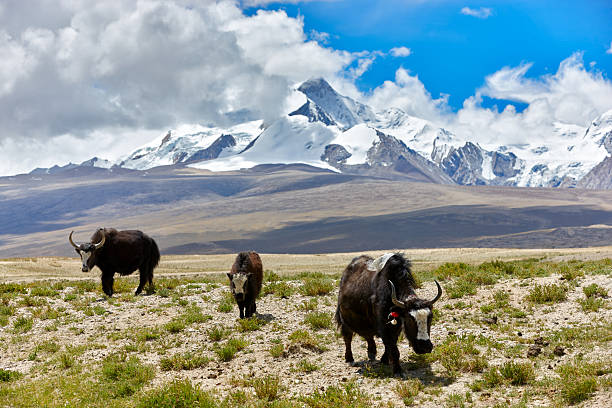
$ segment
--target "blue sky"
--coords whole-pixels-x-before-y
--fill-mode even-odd
[[[263,6],[247,8],[245,13],[252,14],[259,8],[271,10],[285,10],[290,17],[303,16],[305,33],[315,31],[329,34],[326,46],[349,51],[376,50],[386,51],[394,47],[403,46],[410,48],[411,55],[401,58],[379,57],[356,82],[359,89],[366,92],[393,78],[396,70],[400,66],[417,75],[434,97],[444,94],[449,94],[449,104],[454,111],[482,85],[485,77],[506,66],[516,66],[528,62],[534,63],[526,77],[535,77],[555,72],[562,61],[577,51],[583,52],[584,63],[589,70],[599,70],[606,78],[612,70],[612,55],[605,52],[611,48],[612,34],[612,2],[605,0],[570,1],[566,0],[491,1],[485,2],[448,1],[388,0],[382,1],[359,0],[355,1],[312,1],[295,4],[272,3]],[[460,12],[465,7],[478,11],[489,9],[491,15],[478,17]],[[497,104],[501,107],[505,104],[485,97],[483,106]],[[526,104],[514,103],[521,110]]]

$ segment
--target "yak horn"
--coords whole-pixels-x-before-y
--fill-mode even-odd
[[[97,230],[100,231],[102,231],[102,238],[100,242],[96,244],[94,244],[95,249],[97,249],[104,245],[105,241],[106,238],[104,233],[102,229],[101,228]]]
[[[391,299],[394,305],[395,305],[402,308],[406,308],[406,305],[402,302],[397,299],[395,287],[392,281],[390,279],[389,282],[391,286]]]
[[[430,302],[432,305],[440,298],[442,294],[442,290],[440,285],[439,284],[436,280],[433,281],[436,283],[438,292],[437,293],[437,294]]]
[[[73,240],[72,237],[74,231],[72,231],[69,235],[69,241],[72,246],[77,249],[79,249],[79,246],[76,245]]]

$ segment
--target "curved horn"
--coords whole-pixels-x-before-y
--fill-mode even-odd
[[[432,305],[441,297],[442,293],[442,289],[438,282],[435,280],[433,281],[436,283],[438,291],[437,295],[430,301],[430,305],[431,303]]]
[[[95,249],[97,249],[104,245],[106,237],[104,233],[102,228],[101,228],[97,230],[102,232],[102,238],[100,242],[96,244],[94,244]]]
[[[70,235],[69,236],[69,241],[70,243],[74,248],[79,249],[79,246],[76,245],[73,240],[72,237],[74,231],[71,231]]]
[[[391,299],[394,305],[395,305],[402,308],[406,308],[406,305],[402,302],[398,300],[396,296],[396,292],[395,287],[391,280],[389,280],[389,282],[391,286]]]

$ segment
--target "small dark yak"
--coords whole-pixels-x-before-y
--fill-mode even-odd
[[[430,339],[430,330],[433,304],[441,297],[442,289],[436,280],[438,292],[433,300],[420,299],[414,291],[415,283],[410,270],[410,262],[401,255],[402,254],[386,254],[376,259],[366,256],[356,257],[345,269],[341,279],[335,318],[343,336],[345,344],[345,359],[347,363],[354,363],[351,345],[354,332],[364,337],[367,342],[368,359],[374,360],[376,356],[375,336],[380,337],[385,347],[381,360],[384,364],[391,364],[395,375],[401,375],[397,342],[402,329],[414,351],[419,354],[429,353],[434,348]]]
[[[255,301],[260,292],[262,286],[263,276],[262,262],[259,256],[256,252],[251,251],[247,252],[240,252],[237,256],[230,273],[227,273],[230,283],[231,291],[238,305],[241,319],[245,317],[250,318],[256,311],[256,305]]]
[[[102,272],[101,277],[103,292],[110,297],[113,293],[114,274],[129,275],[138,269],[140,273],[140,282],[135,294],[139,296],[145,284],[152,285],[153,271],[160,259],[160,253],[156,242],[143,232],[136,230],[128,230],[118,231],[113,228],[99,228],[92,236],[90,242],[77,245],[72,239],[73,231],[69,234],[69,241],[81,258],[83,272],[88,272],[97,265]]]

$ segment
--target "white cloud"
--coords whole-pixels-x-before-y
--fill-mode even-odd
[[[612,54],[612,42],[611,40],[610,47],[607,49],[606,53],[608,54]]]
[[[442,116],[448,109],[446,96],[434,99],[419,79],[417,75],[411,75],[405,68],[401,68],[396,71],[395,77],[395,81],[386,81],[380,86],[374,89],[372,93],[367,99],[367,103],[379,110],[394,107],[400,108],[409,114],[438,122],[440,121]]]
[[[479,143],[483,146],[544,141],[553,135],[555,123],[563,123],[586,127],[596,117],[612,108],[612,82],[595,70],[586,70],[580,53],[576,53],[560,63],[557,73],[531,78],[526,76],[531,64],[522,64],[516,67],[506,67],[486,77],[484,85],[471,97],[465,100],[462,108],[455,113],[448,108],[446,96],[432,97],[418,77],[401,68],[397,70],[395,81],[386,81],[373,91],[367,102],[377,109],[398,107],[410,114],[427,119],[452,131],[461,138]],[[495,108],[482,107],[483,96],[529,104],[521,113],[510,104],[501,112]]]
[[[489,17],[493,14],[493,10],[491,8],[481,7],[479,9],[475,9],[468,7],[464,7],[461,9],[461,13],[465,15],[471,16],[482,19],[485,19]]]
[[[38,151],[45,151],[50,162],[60,164],[70,161],[82,161],[94,155],[110,158],[117,155],[114,145],[132,146],[123,139],[141,139],[138,135],[164,131],[182,123],[208,123],[223,125],[245,118],[273,119],[283,112],[285,100],[294,84],[312,77],[325,77],[340,83],[346,82],[344,71],[355,64],[361,67],[350,74],[357,75],[369,65],[357,54],[327,48],[308,38],[301,18],[291,18],[283,11],[260,11],[247,17],[234,0],[207,2],[175,1],[99,0],[93,5],[89,0],[33,0],[26,3],[16,0],[6,0],[10,3],[0,13],[0,118],[4,130],[0,134],[0,174],[28,171],[33,166],[27,146],[39,146]],[[99,144],[91,142],[94,134],[99,140],[103,133],[117,143]],[[55,148],[59,140],[64,140],[62,149]]]
[[[548,138],[553,136],[553,129],[556,123],[572,124],[584,127],[601,114],[612,108],[612,83],[598,72],[585,70],[581,53],[575,53],[561,63],[556,73],[528,79],[526,74],[531,64],[524,64],[514,68],[504,68],[486,78],[485,84],[473,97],[466,100],[462,109],[458,111],[455,117],[447,118],[449,127],[464,137],[473,139],[484,145],[500,143],[506,144],[539,141],[545,142]],[[486,109],[481,106],[481,99],[483,95],[495,98],[527,103],[528,107],[518,114],[512,106],[499,113],[496,109]]]
[[[406,57],[410,55],[412,53],[410,48],[403,46],[399,47],[392,48],[389,52],[394,57]]]

